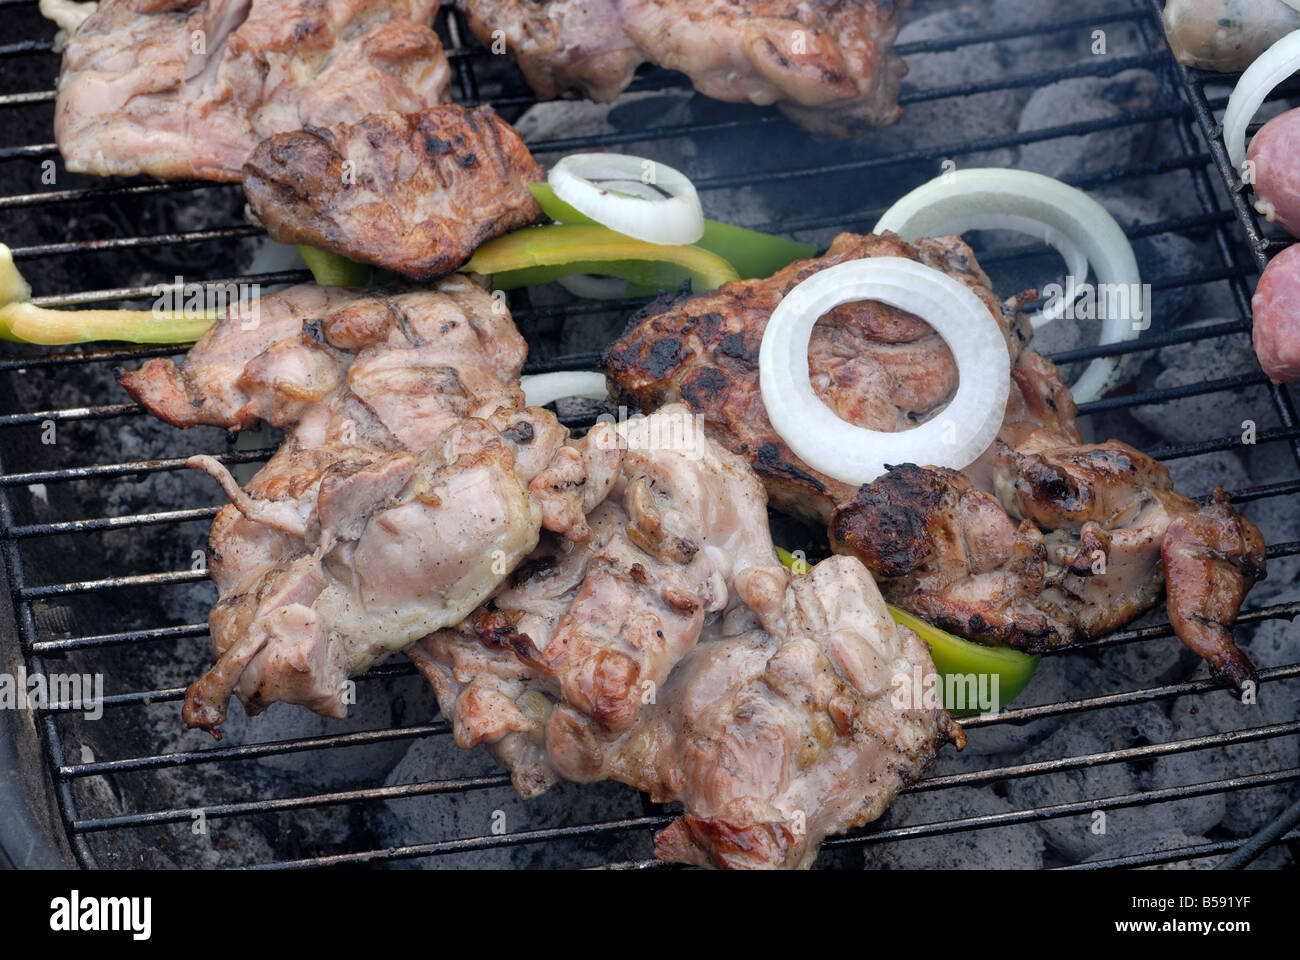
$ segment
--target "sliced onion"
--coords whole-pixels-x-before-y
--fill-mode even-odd
[[[71,36],[89,16],[97,11],[98,2],[73,2],[73,0],[40,0],[38,7],[40,14],[45,18],[53,21],[60,30]]]
[[[521,386],[525,394],[526,404],[539,408],[562,398],[579,397],[600,401],[609,397],[604,374],[590,371],[561,371],[541,374],[526,375],[521,378]]]
[[[1249,123],[1270,92],[1300,68],[1300,29],[1278,40],[1256,59],[1243,73],[1230,96],[1223,118],[1223,138],[1233,167],[1240,175],[1246,156],[1246,134]]]
[[[561,159],[550,171],[548,180],[557,197],[600,224],[627,236],[654,244],[673,245],[692,245],[702,237],[705,225],[702,208],[694,186],[686,176],[672,167],[636,156],[598,153],[569,155]],[[641,179],[645,170],[653,171],[653,186]]]
[[[1005,230],[1033,236],[1047,243],[1059,252],[1067,265],[1067,275],[1079,278],[1080,282],[1088,277],[1089,265],[1088,258],[1079,245],[1068,236],[1046,224],[1032,218],[1008,214],[989,213],[964,216],[954,215],[944,220],[941,226],[934,226],[925,235],[938,236],[950,233],[961,234],[971,230]],[[1029,316],[1036,330],[1060,318],[1066,313],[1066,303],[1063,299]],[[883,217],[874,232],[886,229],[904,235],[890,226],[880,226],[886,221]],[[918,237],[904,237],[910,241]],[[889,217],[893,208],[884,216]]]
[[[759,358],[761,394],[769,419],[791,450],[813,469],[848,484],[862,485],[887,472],[886,464],[913,463],[962,469],[974,461],[994,440],[1002,422],[1009,391],[1010,361],[1004,333],[986,305],[968,286],[938,270],[904,258],[883,257],[850,261],[822,270],[796,286],[773,311],[762,340]],[[814,325],[823,314],[844,302],[876,300],[921,317],[947,341],[961,375],[955,397],[942,413],[915,428],[899,432],[877,432],[844,421],[815,394],[809,377],[808,348]]]
[[[1123,285],[1131,289],[1140,284],[1140,274],[1131,244],[1116,221],[1100,204],[1079,190],[1050,177],[1026,171],[989,168],[954,171],[923,185],[902,198],[881,217],[873,232],[889,230],[909,241],[963,229],[1003,228],[1028,232],[1058,248],[1079,283],[1085,282],[1090,263],[1097,283]],[[1071,388],[1077,403],[1095,400],[1112,386],[1118,371],[1113,357],[1095,358]],[[1103,345],[1133,339],[1149,325],[1139,296],[1127,312],[1103,318],[1100,341]],[[1037,326],[1063,315],[1065,301],[1034,318]]]

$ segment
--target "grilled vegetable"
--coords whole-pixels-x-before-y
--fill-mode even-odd
[[[322,286],[364,286],[371,279],[372,269],[369,265],[356,263],[338,254],[301,244],[295,246],[311,272],[316,283]]]
[[[814,246],[780,237],[712,220],[704,220],[703,234],[695,245],[720,256],[734,267],[740,278],[765,278],[796,260],[814,256],[817,250]],[[559,198],[549,184],[535,183],[529,186],[545,214],[558,223],[574,225],[581,224],[595,224],[596,222]]]
[[[195,341],[216,318],[216,312],[105,309],[57,310],[43,308],[30,303],[30,288],[13,263],[12,253],[6,245],[0,243],[0,339],[12,341],[51,345],[93,341],[115,340],[139,343],[186,343]]]
[[[797,456],[814,470],[854,487],[872,481],[887,471],[887,464],[922,463],[961,469],[973,462],[993,442],[1004,418],[1010,384],[1010,360],[1002,331],[986,304],[965,284],[939,270],[900,256],[846,261],[813,274],[790,290],[772,313],[764,331],[759,353],[759,375],[763,406],[774,429]],[[842,419],[818,397],[810,381],[808,351],[814,325],[821,316],[841,303],[875,299],[921,318],[937,331],[950,347],[961,376],[956,394],[941,414],[912,429],[897,431],[870,430]]]
[[[657,280],[690,279],[696,290],[713,289],[738,277],[732,266],[719,256],[697,246],[667,246],[635,240],[604,227],[588,225],[557,225],[524,228],[483,244],[462,270],[466,272],[493,275],[493,287],[504,290],[545,282],[563,276],[598,272],[622,277],[636,283],[653,285]],[[671,289],[675,284],[668,282],[663,285]]]

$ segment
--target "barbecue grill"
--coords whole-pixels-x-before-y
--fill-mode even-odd
[[[1251,280],[1278,249],[1242,196],[1215,131],[1232,82],[1180,67],[1166,53],[1156,0],[1071,5],[1078,18],[1062,19],[1031,3],[1024,18],[978,26],[922,0],[910,15],[931,29],[904,34],[898,51],[913,64],[900,125],[853,144],[816,144],[773,111],[707,102],[679,74],[649,69],[610,110],[580,103],[537,107],[513,64],[476,45],[454,11],[438,16],[462,103],[489,103],[520,126],[542,163],[574,150],[619,149],[665,159],[693,176],[711,216],[824,244],[837,229],[868,230],[891,200],[944,168],[1009,162],[1020,151],[1089,151],[1087,170],[1063,178],[1088,191],[1181,197],[1177,211],[1161,213],[1154,201],[1125,223],[1156,296],[1156,323],[1137,340],[1102,348],[1045,330],[1042,349],[1063,366],[1111,355],[1128,365],[1122,387],[1079,411],[1086,431],[1131,441],[1171,466],[1185,492],[1206,498],[1216,483],[1261,527],[1268,543],[1269,579],[1249,597],[1237,630],[1260,668],[1262,708],[1238,705],[1178,645],[1162,612],[1080,649],[1049,657],[1022,700],[1000,714],[967,719],[971,748],[961,757],[950,751],[874,825],[826,841],[818,865],[987,865],[991,847],[1037,850],[1043,866],[1082,869],[1215,863],[1286,805],[1300,774],[1296,752],[1300,659],[1290,621],[1300,613],[1300,425],[1289,389],[1269,384],[1249,353]],[[0,361],[0,671],[38,677],[102,675],[103,717],[88,719],[85,703],[67,697],[29,711],[0,711],[0,758],[20,775],[0,778],[1,851],[18,865],[287,867],[492,864],[652,867],[650,838],[671,816],[628,787],[567,785],[526,805],[484,751],[460,752],[413,669],[395,660],[358,680],[358,704],[348,721],[329,721],[283,705],[254,720],[234,711],[221,744],[179,724],[185,684],[209,661],[205,610],[215,596],[200,553],[221,494],[182,466],[190,453],[210,452],[227,464],[260,464],[275,447],[271,434],[253,443],[209,429],[182,432],[151,421],[112,384],[113,369],[182,350],[114,346],[6,347]],[[172,280],[296,283],[310,276],[253,259],[262,232],[244,222],[238,186],[80,178],[62,170],[50,131],[58,58],[35,0],[0,0],[6,27],[0,46],[0,234],[46,307],[139,302]],[[526,372],[591,368],[641,300],[591,304],[542,288],[512,295],[512,309],[533,350]],[[1027,99],[1058,86],[1118,79],[1149,92],[1098,116],[1057,116],[1045,127],[1016,122]],[[1058,267],[1045,248],[991,234],[976,250],[1002,296],[1036,284]],[[1195,811],[1227,811],[1196,830],[1123,833],[1150,810]],[[1076,844],[1042,843],[1046,824],[1097,836],[1096,823],[1112,823],[1113,844],[1081,855]],[[1100,30],[1107,52],[1044,68],[1028,51],[1094,44]],[[825,553],[817,532],[780,521],[777,542]],[[1286,864],[1300,835],[1294,828],[1273,837],[1264,863]],[[1218,321],[1191,323],[1165,319],[1206,301],[1223,305]],[[1048,736],[1070,724],[1108,732],[1095,746]],[[979,115],[981,135],[956,140],[944,118]],[[1174,372],[1207,357],[1206,374],[1172,385],[1150,371]],[[560,411],[577,431],[591,422],[592,410],[575,404]],[[957,64],[992,63],[987,76],[961,74]],[[1021,754],[1019,741],[1047,744],[1048,755]],[[1160,433],[1160,421],[1178,421],[1177,440]]]

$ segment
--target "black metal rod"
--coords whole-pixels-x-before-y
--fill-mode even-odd
[[[1216,869],[1223,870],[1233,870],[1242,869],[1259,857],[1266,849],[1278,841],[1300,822],[1300,799],[1297,799],[1264,828],[1239,847],[1219,864]]]

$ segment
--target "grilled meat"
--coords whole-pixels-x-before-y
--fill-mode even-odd
[[[1259,529],[1233,511],[1221,489],[1215,488],[1210,503],[1196,512],[1181,515],[1170,524],[1161,543],[1161,553],[1167,582],[1169,619],[1185,645],[1209,662],[1214,672],[1240,691],[1249,683],[1257,686],[1257,678],[1251,661],[1233,642],[1231,627],[1247,591],[1266,574],[1266,549]]]
[[[812,864],[823,838],[877,820],[900,790],[918,778],[947,737],[964,744],[964,735],[943,710],[909,702],[905,686],[934,680],[929,650],[914,632],[893,622],[868,572],[854,558],[836,557],[817,565],[806,575],[791,579],[778,613],[745,630],[720,621],[677,668],[656,704],[635,727],[613,742],[562,705],[547,730],[550,756],[564,776],[579,780],[616,779],[648,792],[656,802],[681,802],[685,811],[655,838],[655,855],[662,860],[719,868],[806,868]]]
[[[206,331],[179,366],[169,358],[150,359],[139,370],[120,373],[119,379],[128,392],[154,415],[177,427],[210,425],[238,431],[261,421],[281,428],[297,422],[306,406],[322,401],[341,381],[352,351],[366,344],[340,337],[341,318],[359,315],[379,330],[389,323],[386,309],[372,316],[374,302],[363,302],[345,313],[343,308],[362,300],[358,291],[305,284],[236,307]],[[303,317],[326,317],[331,323],[330,332],[304,325]]]
[[[1031,330],[1017,311],[1030,293],[999,304],[970,250],[955,236],[906,244],[892,234],[862,237],[842,234],[822,258],[795,263],[768,279],[733,282],[712,294],[688,298],[634,321],[605,357],[611,394],[647,410],[682,399],[705,418],[711,436],[752,463],[777,507],[829,522],[833,548],[863,558],[889,600],[941,627],[973,639],[1035,651],[1064,647],[1123,627],[1156,603],[1171,567],[1161,548],[1168,533],[1176,534],[1174,559],[1193,575],[1169,580],[1168,611],[1179,636],[1236,688],[1254,676],[1228,630],[1243,597],[1265,569],[1258,531],[1223,503],[1208,517],[1173,489],[1165,467],[1120,441],[1083,445],[1074,403],[1055,366],[1027,347]],[[767,319],[780,299],[809,274],[846,260],[873,256],[907,256],[961,279],[984,300],[1003,330],[1012,362],[1012,384],[996,443],[961,472],[900,465],[857,492],[804,466],[775,433],[763,410],[756,361]],[[818,396],[847,421],[881,431],[905,430],[938,414],[956,391],[957,371],[949,349],[926,323],[879,303],[849,303],[832,310],[815,326],[809,348],[811,379]],[[1213,572],[1210,591],[1194,589]]]
[[[660,858],[717,867],[790,867],[810,865],[824,836],[876,819],[899,789],[920,775],[945,735],[962,736],[943,710],[903,701],[898,684],[934,673],[928,650],[915,634],[893,623],[868,573],[855,558],[834,558],[794,581],[776,561],[758,485],[742,461],[709,442],[699,459],[637,443],[669,419],[691,423],[685,408],[671,407],[619,429],[628,441],[620,478],[588,519],[593,535],[584,545],[548,536],[507,585],[463,624],[427,637],[407,652],[432,685],[460,746],[488,745],[525,798],[539,795],[559,780],[617,779],[649,792],[657,802],[683,802],[686,812],[656,839]]]
[[[778,104],[792,119],[816,133],[840,137],[859,137],[870,127],[891,124],[901,113],[896,101],[900,80],[907,68],[891,50],[907,0],[820,0],[810,3],[791,0],[479,0],[457,0],[474,33],[487,45],[503,38],[539,99],[580,95],[608,102],[629,85],[639,64],[646,61],[687,74],[700,92],[723,101]]]
[[[533,159],[516,132],[489,107],[465,108],[448,104],[413,114],[374,113],[357,122],[327,129],[315,127],[278,134],[259,144],[244,165],[244,187],[251,209],[274,239],[288,243],[303,243],[420,280],[429,280],[460,267],[483,241],[529,223],[541,214],[527,183],[544,179],[544,171]]]
[[[285,131],[355,122],[377,109],[413,113],[448,99],[450,70],[440,42],[431,27],[438,3],[434,0],[105,0],[73,35],[65,51],[55,114],[55,135],[69,171],[124,176],[146,173],[159,177],[238,181],[245,159],[262,139]]]
[[[1216,488],[1212,505],[1204,508],[1174,491],[1165,467],[1119,440],[1080,446],[1042,429],[1031,433],[1016,450],[1000,442],[995,447],[992,493],[978,488],[962,472],[907,464],[894,467],[836,510],[829,529],[834,550],[859,556],[873,572],[889,600],[941,627],[978,641],[1042,653],[1111,633],[1153,607],[1166,583],[1168,615],[1179,637],[1237,691],[1256,677],[1247,657],[1234,645],[1230,628],[1244,596],[1265,571],[1264,548],[1257,528],[1236,514]]]
[[[763,490],[741,460],[709,444],[693,417],[682,407],[669,407],[652,417],[635,419],[616,428],[608,424],[589,443],[620,451],[619,469],[587,521],[591,535],[582,549],[567,546],[569,557],[558,563],[554,547],[533,558],[513,589],[498,593],[490,610],[480,610],[459,631],[506,647],[556,696],[606,730],[627,730],[679,660],[695,645],[706,618],[738,601],[757,607],[774,592],[769,583],[786,578],[768,535]],[[559,606],[552,596],[558,584],[565,584]]]
[[[1031,332],[1017,312],[1021,299],[999,303],[969,248],[956,237],[919,240],[914,246],[891,234],[860,236],[846,233],[837,236],[824,256],[791,264],[768,279],[734,281],[712,293],[687,298],[666,308],[653,304],[607,352],[605,363],[611,395],[647,411],[681,400],[704,417],[711,437],[748,460],[763,481],[775,508],[825,522],[835,505],[853,496],[853,488],[813,470],[798,459],[774,430],[763,407],[758,379],[758,353],[769,316],[786,293],[817,271],[843,262],[875,256],[907,257],[940,270],[972,287],[1003,328],[1014,363]],[[955,392],[959,374],[945,341],[920,319],[877,302],[847,303],[827,313],[814,329],[808,351],[813,387],[821,398],[844,419],[875,430],[898,431],[923,422],[939,412]],[[1029,417],[1027,401],[1014,389],[1008,415]],[[1041,358],[1025,360],[1027,382],[1037,379]]]
[[[544,523],[576,540],[590,535],[585,523],[572,523],[572,512],[543,509],[559,495],[547,483],[553,459],[570,452],[566,431],[548,411],[525,407],[518,377],[527,348],[498,302],[465,278],[456,276],[431,291],[372,295],[310,287],[292,289],[264,301],[265,326],[236,314],[221,319],[191,351],[184,365],[153,361],[123,381],[143,403],[173,423],[212,423],[240,429],[263,415],[291,429],[282,446],[244,489],[210,456],[190,460],[220,482],[231,502],[218,513],[210,533],[211,573],[221,595],[209,618],[216,665],[189,689],[183,714],[187,724],[216,731],[235,692],[252,714],[281,699],[336,717],[346,713],[345,679],[433,630],[460,621],[497,587],[511,568],[535,546]],[[594,439],[573,446],[579,464],[592,470],[576,482],[600,498],[614,480],[621,450],[594,448]]]

